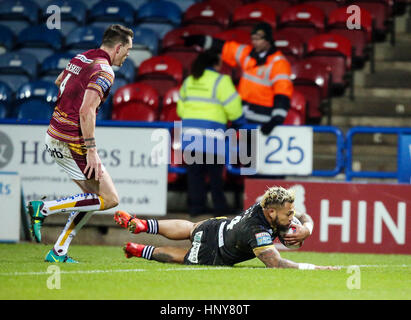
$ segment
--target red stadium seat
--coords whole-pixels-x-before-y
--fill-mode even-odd
[[[152,87],[146,84],[142,83],[133,83],[124,86],[118,89],[115,93],[113,97],[113,109],[112,120],[119,120],[126,115],[131,115],[133,106],[139,109],[142,105],[145,107],[144,110],[149,109],[153,110],[154,115],[156,114],[159,106],[159,96],[157,91]],[[153,113],[149,112],[148,115],[151,120],[152,114]],[[123,107],[124,108],[128,109],[124,112],[122,111]]]
[[[235,9],[232,18],[232,22],[231,27],[242,28],[246,30],[250,31],[255,24],[259,22],[265,22],[271,25],[272,29],[275,30],[276,28],[276,13],[274,9],[270,6],[262,3],[250,3],[239,7]]]
[[[303,59],[292,65],[292,77],[295,90],[303,94],[307,102],[306,109],[306,118],[309,122],[318,123],[326,112],[329,117],[330,115],[330,91],[331,71],[328,66],[314,61],[310,61]]]
[[[332,85],[335,93],[339,94],[343,92],[345,87],[351,85],[351,94],[353,94],[353,79],[351,67],[352,59],[352,48],[350,40],[342,36],[328,33],[315,36],[308,40],[307,47],[306,59],[310,61],[316,61],[330,66],[332,73]]]
[[[228,1],[214,0],[209,0],[205,2],[212,3],[216,3],[225,8],[227,12],[231,15],[236,8],[241,6],[244,4],[243,1],[244,0],[232,0]]]
[[[339,7],[341,1],[329,0],[307,0],[309,1],[304,1],[304,4],[314,6],[322,10],[327,17],[328,17],[331,12]]]
[[[285,119],[284,122],[285,125],[304,125],[306,122],[306,99],[304,95],[300,92],[298,90],[294,90],[291,99],[291,106]]]
[[[351,14],[346,12],[348,7],[341,7],[331,12],[328,18],[328,29],[330,33],[338,34],[345,37],[350,40],[354,49],[353,56],[356,65],[362,66],[365,61],[370,57],[372,66],[374,65],[373,54],[374,47],[372,39],[373,27],[372,17],[370,13],[364,9],[361,9],[360,29],[347,29],[347,22]]]
[[[229,24],[230,19],[230,15],[226,8],[220,4],[216,2],[209,2],[204,2],[196,3],[189,7],[184,14],[182,21],[182,25],[203,25],[203,27],[208,29],[208,32],[214,33],[219,32],[225,29]]]
[[[115,120],[128,121],[141,121],[152,122],[157,120],[157,113],[152,109],[146,106],[144,103],[136,103],[128,104],[122,107],[116,114]]]
[[[295,63],[295,62],[303,57],[304,53],[304,38],[298,34],[294,32],[285,30],[279,30],[274,33],[274,39],[277,49],[281,51],[287,58],[291,64]]]
[[[138,70],[137,81],[141,83],[145,83],[151,86],[156,89],[162,98],[168,90],[173,87],[178,85],[182,83],[183,77],[183,67],[181,63],[176,59],[172,57],[162,55],[153,57],[142,62]]]
[[[204,26],[186,26],[169,31],[165,36],[162,41],[162,55],[170,56],[180,61],[183,66],[184,71],[184,75],[187,76],[190,72],[192,63],[197,56],[201,49],[195,46],[189,47],[185,46],[182,37],[195,34],[209,34],[207,28],[204,28]]]
[[[285,29],[289,31],[293,31],[298,33],[304,36],[304,38],[308,39],[315,35],[323,32],[325,27],[325,15],[323,11],[317,7],[303,4],[292,6],[286,9],[281,16],[279,29]]]
[[[261,0],[257,2],[260,3],[262,3],[271,6],[275,11],[278,19],[279,19],[282,13],[289,7],[298,3],[298,1],[286,0]]]
[[[391,32],[392,40],[393,42],[394,30],[392,16],[392,10],[393,2],[390,0],[357,0],[355,1],[346,1],[346,5],[355,5],[370,12],[374,21],[374,28],[376,32],[376,40],[384,40],[387,32]]]
[[[242,29],[231,28],[223,32],[214,35],[214,37],[222,40],[229,41],[235,41],[241,43],[247,44],[251,44],[251,35],[249,31]],[[242,74],[242,70],[239,66],[234,68],[223,62],[223,64],[220,70],[221,73],[229,75],[232,77],[234,83],[238,83],[240,78]]]
[[[163,99],[163,104],[160,116],[160,121],[172,122],[181,120],[181,119],[177,114],[177,104],[179,97],[179,87],[174,87],[169,90],[165,95]]]

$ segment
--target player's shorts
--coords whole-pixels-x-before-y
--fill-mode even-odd
[[[192,245],[190,249],[184,258],[184,264],[191,265],[227,265],[222,259],[219,250],[219,245],[218,243],[220,226],[227,220],[225,219],[217,219],[213,218],[205,221],[195,228],[192,233],[192,237],[191,239]]]
[[[71,143],[64,142],[56,139],[46,134],[45,141],[45,146],[46,150],[59,166],[61,168],[68,174],[71,179],[76,180],[89,180],[84,173],[87,163],[86,159],[87,149],[83,146],[79,144]],[[90,179],[94,179],[94,171],[93,171]],[[102,166],[103,173],[106,170],[102,164]]]

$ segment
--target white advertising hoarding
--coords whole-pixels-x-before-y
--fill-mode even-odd
[[[161,151],[161,156],[167,159],[168,155],[167,144],[160,143],[151,137],[156,136],[168,136],[168,129],[125,127],[96,127],[96,141],[100,159],[112,178],[120,198],[119,207],[106,211],[111,213],[119,209],[142,215],[165,215],[167,204],[167,178],[168,170],[167,161],[157,162],[152,150]],[[51,200],[82,192],[70,179],[67,174],[58,167],[45,149],[44,140],[47,129],[47,125],[0,125],[0,171],[14,171],[19,173],[26,202],[32,200],[39,200],[43,195]]]
[[[0,172],[0,195],[1,211],[0,215],[1,219],[0,228],[0,242],[18,242],[20,237],[20,214],[21,206],[20,208],[21,197],[20,180],[17,173],[4,173]]]

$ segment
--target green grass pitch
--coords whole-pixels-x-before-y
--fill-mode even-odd
[[[281,252],[283,257],[298,262],[307,262],[325,265],[338,265],[343,267],[338,271],[307,271],[288,269],[266,269],[260,261],[256,259],[239,264],[231,268],[192,266],[166,264],[134,258],[126,260],[121,247],[73,245],[69,254],[82,263],[76,264],[50,264],[42,261],[50,245],[24,244],[0,244],[0,300],[60,299],[65,300],[79,299],[96,300],[104,299],[163,300],[229,300],[328,299],[364,299],[368,300],[411,299],[411,255],[386,255],[296,252]],[[347,268],[357,264],[357,269]]]

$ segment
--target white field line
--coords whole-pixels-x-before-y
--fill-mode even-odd
[[[200,267],[182,267],[178,268],[171,268],[149,269],[124,269],[102,270],[86,270],[60,271],[61,274],[87,274],[110,273],[145,272],[165,272],[176,271],[193,271],[216,270],[248,270],[252,269],[265,270],[272,270],[267,268],[261,267]],[[411,268],[411,265],[401,264],[403,265],[360,265],[338,266],[342,268],[342,269],[350,267],[355,266],[362,268]],[[0,273],[0,276],[23,276],[42,275],[46,275],[54,272],[41,271],[43,272],[14,272]]]

